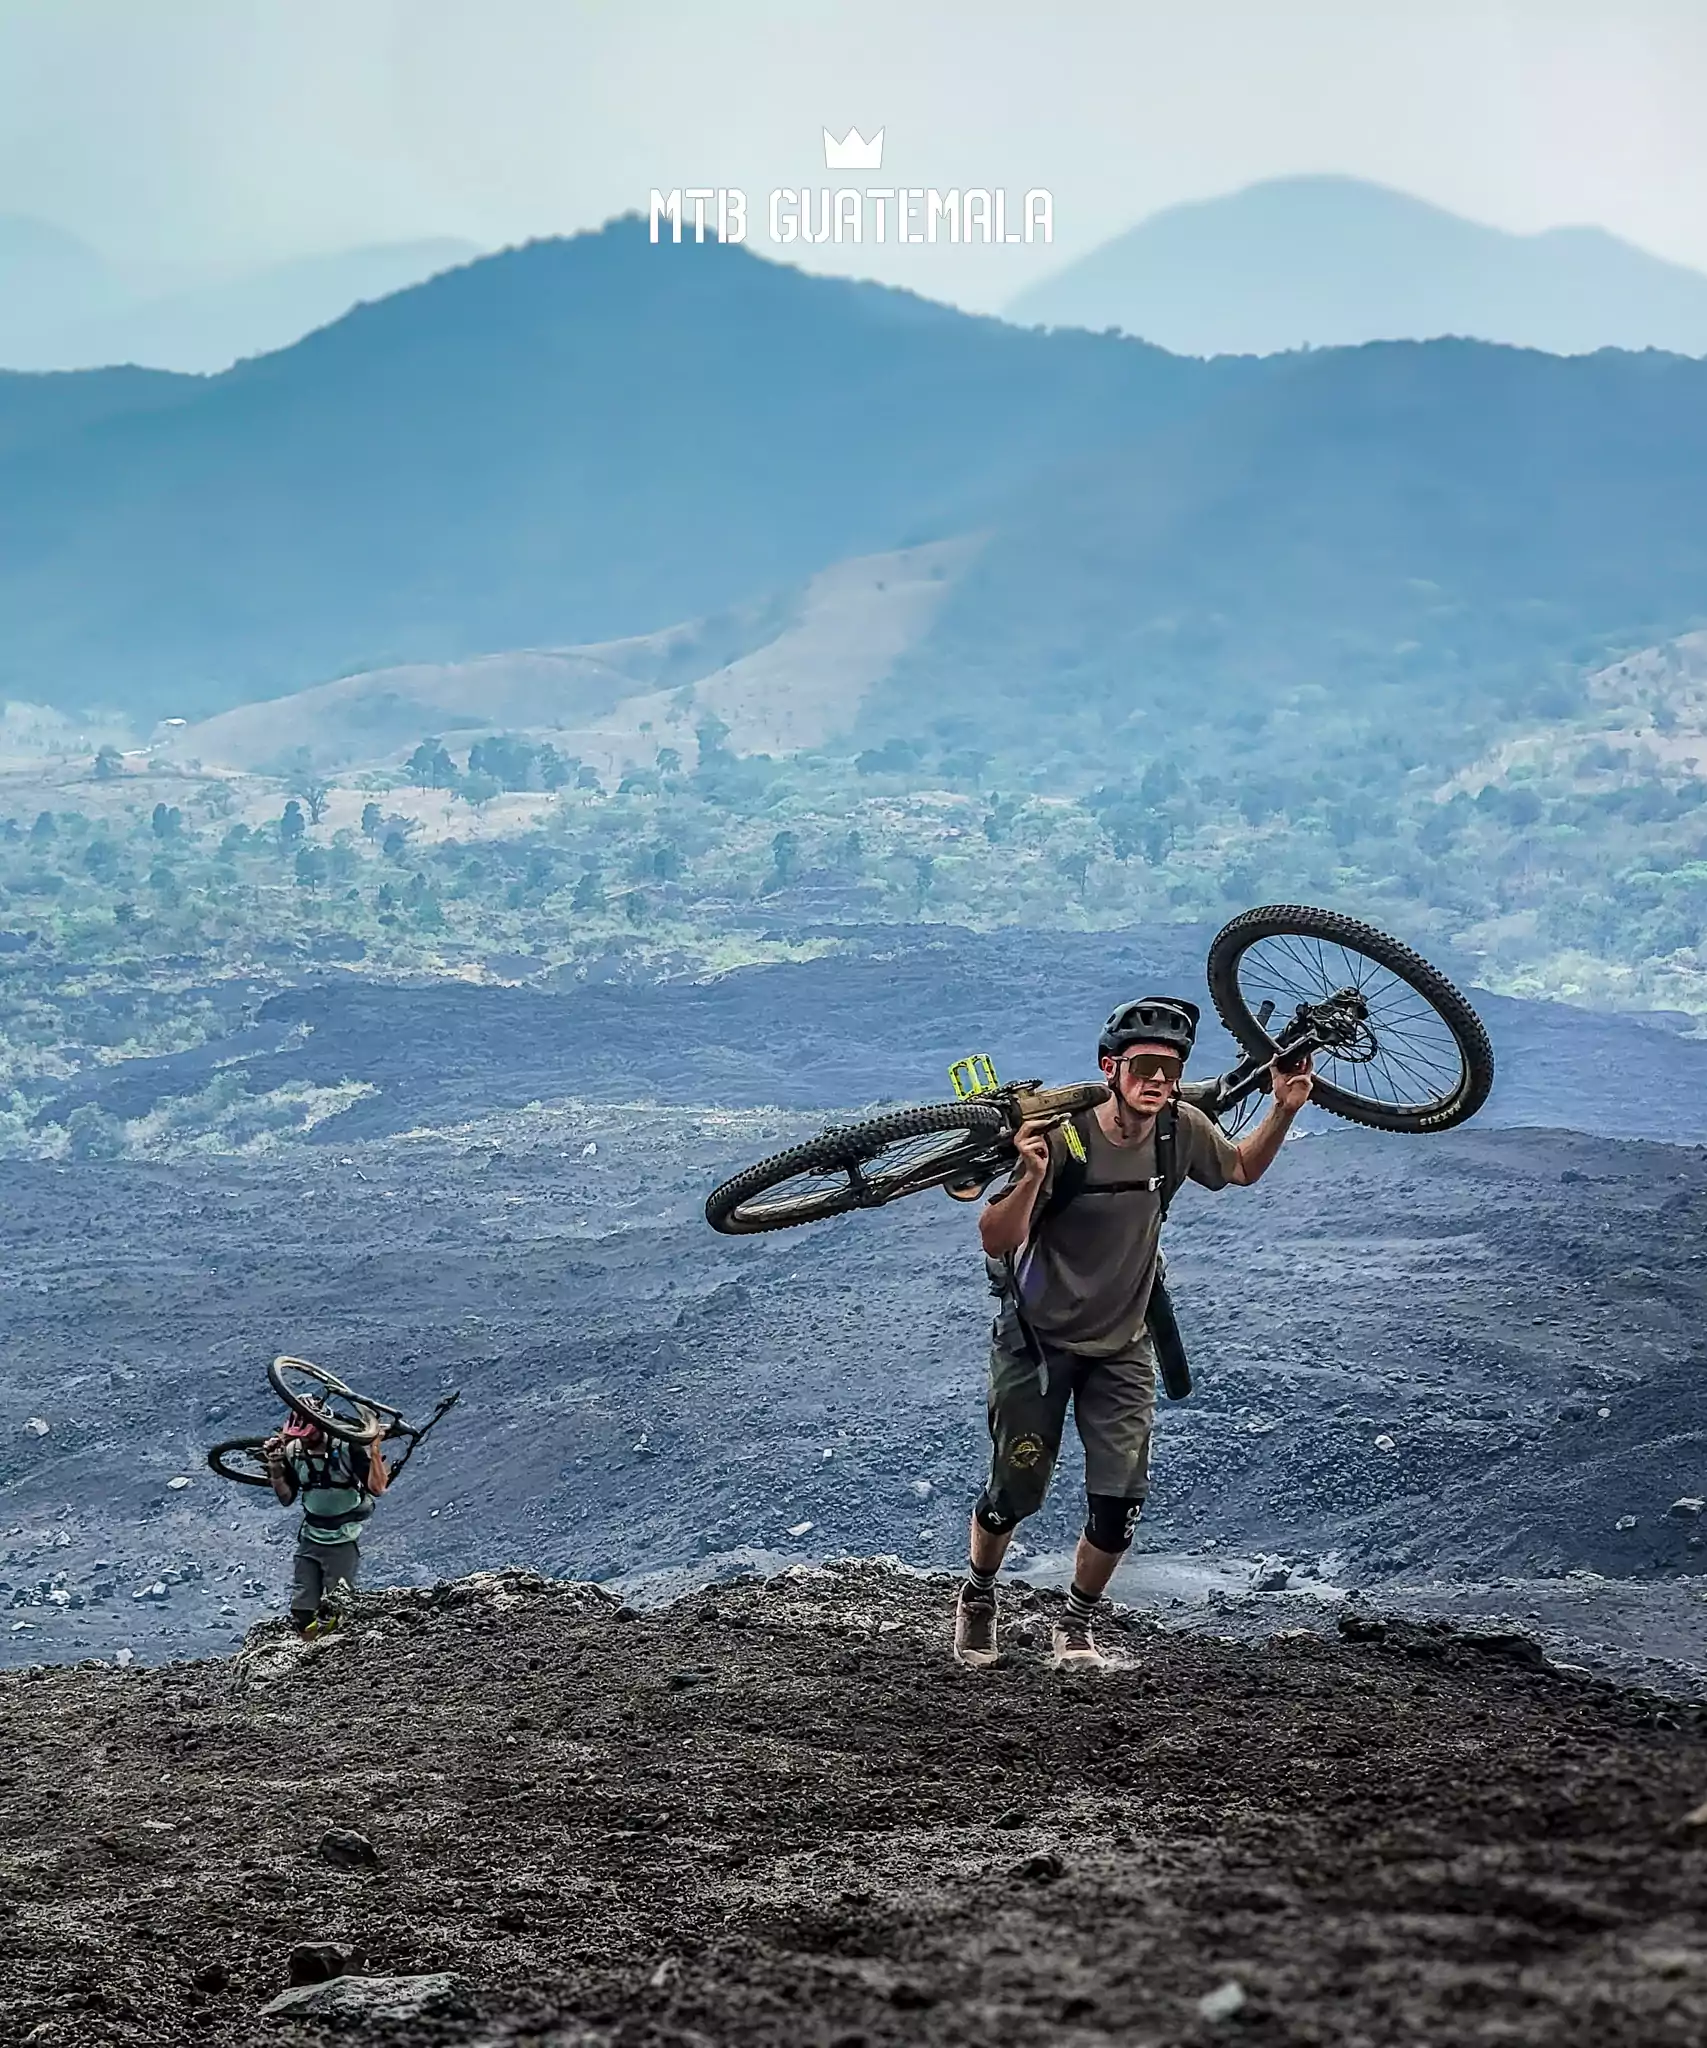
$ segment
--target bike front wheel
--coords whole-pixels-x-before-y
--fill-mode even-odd
[[[1356,918],[1304,905],[1272,905],[1249,910],[1223,928],[1210,947],[1207,981],[1215,1008],[1232,1036],[1255,1058],[1266,1059],[1277,1049],[1267,1021],[1279,1028],[1302,1006],[1330,1010],[1348,993],[1362,1012],[1356,1023],[1313,1054],[1316,1077],[1311,1100],[1334,1114],[1374,1128],[1407,1133],[1439,1132],[1467,1120],[1484,1104],[1493,1081],[1494,1055],[1485,1028],[1471,1005],[1453,983],[1403,943]]]
[[[1008,1121],[996,1106],[971,1101],[923,1106],[825,1132],[819,1138],[757,1163],[712,1191],[704,1211],[710,1227],[727,1234],[743,1234],[792,1227],[854,1210],[881,1206],[907,1195],[970,1180],[999,1162]]]

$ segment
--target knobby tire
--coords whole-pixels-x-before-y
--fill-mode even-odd
[[[239,1484],[270,1487],[272,1482],[262,1468],[225,1462],[234,1454],[253,1451],[258,1456],[265,1438],[252,1436],[223,1441],[211,1447],[207,1454],[208,1467],[220,1477]]]
[[[1270,905],[1249,910],[1226,925],[1211,944],[1207,980],[1216,1011],[1229,1032],[1252,1057],[1267,1058],[1276,1049],[1273,1037],[1259,1024],[1240,987],[1238,970],[1245,953],[1262,939],[1294,937],[1339,945],[1384,967],[1431,1007],[1457,1044],[1462,1068],[1456,1086],[1428,1101],[1410,1105],[1369,1100],[1317,1076],[1310,1100],[1344,1119],[1374,1128],[1415,1134],[1445,1130],[1472,1117],[1486,1100],[1494,1075],[1493,1051],[1485,1029],[1472,1006],[1454,984],[1409,947],[1367,923],[1339,913],[1301,905]]]
[[[921,1106],[822,1133],[820,1137],[759,1162],[712,1191],[704,1211],[711,1227],[726,1234],[746,1234],[789,1227],[888,1202],[963,1178],[971,1164],[987,1159],[993,1144],[1008,1128],[1002,1111],[989,1103],[961,1102]],[[843,1186],[804,1191],[797,1201],[747,1208],[761,1194],[803,1175],[838,1172],[876,1160],[889,1148],[909,1138],[964,1132],[964,1146],[943,1148],[909,1172],[872,1178],[863,1194],[851,1177]]]

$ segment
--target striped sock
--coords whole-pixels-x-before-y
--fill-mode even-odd
[[[1083,1594],[1075,1582],[1070,1588],[1066,1602],[1066,1612],[1071,1619],[1088,1624],[1094,1617],[1099,1603],[1098,1598]]]
[[[997,1574],[993,1571],[988,1573],[981,1571],[969,1561],[966,1570],[966,1585],[975,1592],[986,1595],[992,1593],[996,1587]]]

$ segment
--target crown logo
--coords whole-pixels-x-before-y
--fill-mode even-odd
[[[885,129],[880,128],[868,142],[856,128],[850,128],[846,135],[838,140],[827,128],[822,129],[825,167],[834,170],[875,170],[881,168]]]

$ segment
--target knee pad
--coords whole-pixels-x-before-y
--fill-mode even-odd
[[[1143,1496],[1127,1497],[1088,1493],[1084,1537],[1093,1547],[1106,1553],[1119,1555],[1129,1549],[1143,1507]]]
[[[978,1498],[973,1510],[973,1518],[981,1528],[993,1535],[1005,1534],[1015,1527],[1020,1518],[1001,1496],[993,1496],[987,1486]]]

